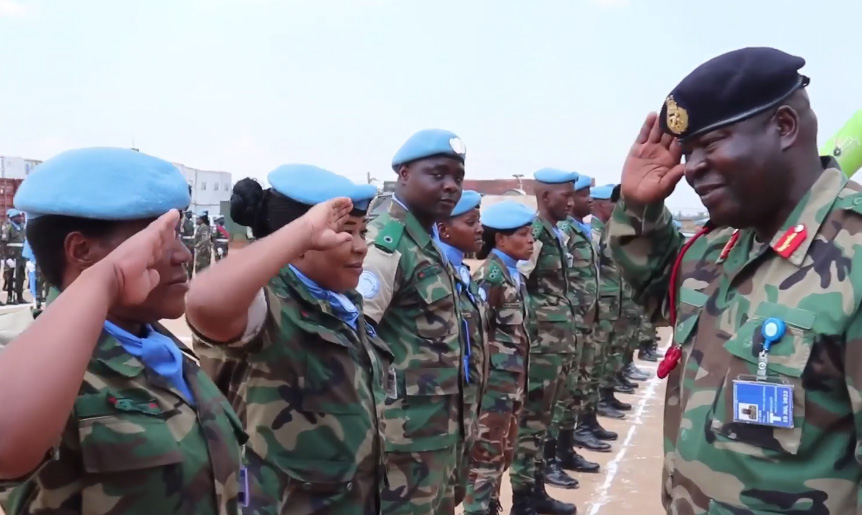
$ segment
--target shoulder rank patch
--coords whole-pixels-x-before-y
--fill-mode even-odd
[[[503,285],[504,280],[504,273],[502,269],[498,263],[491,263],[489,266],[486,278],[487,282],[495,286]]]
[[[784,258],[789,258],[798,247],[806,240],[807,234],[807,230],[805,226],[800,224],[788,229],[780,239],[775,244],[774,249],[778,254]]]
[[[397,248],[404,231],[404,225],[400,222],[396,220],[389,220],[379,231],[374,241],[375,246],[389,253],[393,253]]]
[[[543,229],[543,225],[542,221],[538,218],[537,218],[533,221],[532,226],[532,233],[534,238],[538,238],[540,235]]]
[[[862,215],[862,191],[854,194],[839,198],[836,202],[836,207],[848,211],[852,211]]]

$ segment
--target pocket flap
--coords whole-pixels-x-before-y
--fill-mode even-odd
[[[410,396],[441,396],[457,394],[459,391],[459,371],[457,367],[451,368],[416,368],[404,370],[403,374],[405,386],[405,395]]]
[[[788,326],[785,334],[780,341],[773,343],[768,356],[767,369],[771,373],[798,378],[802,375],[810,357],[813,340],[813,332]],[[756,373],[758,357],[763,345],[763,337],[761,333],[761,328],[765,319],[757,318],[748,321],[740,327],[734,335],[724,345],[725,349],[733,355],[751,364],[752,374]]]
[[[416,288],[418,295],[425,303],[429,305],[452,296],[452,286],[449,278],[441,265],[431,265],[416,273]]]
[[[524,359],[521,355],[498,352],[492,355],[490,360],[492,369],[521,373],[526,372]]]
[[[338,492],[352,489],[352,482],[356,475],[358,468],[355,462],[344,461],[297,459],[289,459],[289,465],[283,470],[289,479],[289,487],[311,492]]]

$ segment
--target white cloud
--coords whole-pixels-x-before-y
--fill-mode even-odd
[[[17,0],[0,0],[0,17],[7,16],[23,16],[29,12],[28,6],[24,2]]]

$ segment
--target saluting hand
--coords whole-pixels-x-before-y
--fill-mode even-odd
[[[654,204],[668,198],[683,175],[685,166],[681,161],[682,154],[679,142],[672,136],[662,132],[656,113],[649,113],[624,164],[621,182],[621,196],[627,201],[641,205]]]
[[[341,231],[353,208],[351,200],[345,197],[339,197],[314,206],[304,215],[299,220],[305,224],[309,232],[308,241],[310,250],[328,250],[351,240],[353,236]]]
[[[139,304],[145,300],[149,294],[159,283],[159,274],[154,268],[157,262],[163,257],[164,249],[177,238],[177,227],[180,217],[179,210],[171,210],[125,241],[110,253],[96,265],[105,271],[114,288],[114,298],[112,304],[129,305]]]

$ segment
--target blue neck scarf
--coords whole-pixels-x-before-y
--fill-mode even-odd
[[[519,289],[521,284],[520,278],[520,274],[517,268],[518,261],[496,248],[493,248],[491,252],[501,259],[507,268],[512,279]]]
[[[355,330],[357,330],[357,322],[359,314],[358,308],[345,295],[324,289],[315,282],[306,276],[293,265],[289,265],[290,268],[309,291],[313,297],[328,304],[336,317],[349,325]]]
[[[589,237],[591,233],[591,226],[581,220],[574,217],[570,217],[576,228],[585,236]]]
[[[183,375],[183,360],[182,353],[176,344],[170,337],[160,334],[149,325],[145,326],[146,335],[142,338],[134,335],[106,320],[104,324],[104,329],[119,342],[128,353],[140,359],[146,367],[167,380],[178,390],[183,394],[189,403],[194,404],[194,397]]]

